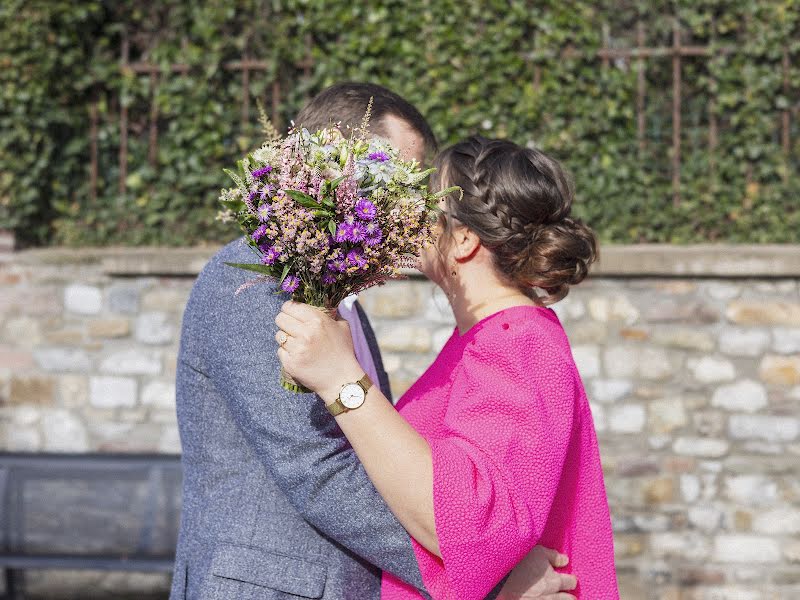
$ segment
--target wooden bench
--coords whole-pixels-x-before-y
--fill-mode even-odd
[[[17,600],[24,596],[24,571],[32,569],[104,570],[172,573],[179,524],[182,476],[179,456],[168,455],[51,454],[0,453],[0,566],[5,570],[6,598]]]

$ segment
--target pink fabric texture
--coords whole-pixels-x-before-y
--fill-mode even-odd
[[[482,600],[537,543],[565,552],[572,562],[562,571],[574,573],[580,582],[575,596],[587,600],[618,599],[611,525],[596,436],[588,401],[564,331],[555,313],[547,307],[518,306],[490,315],[461,336],[456,329],[436,360],[398,402],[399,413],[430,443],[433,457],[435,522],[442,560],[414,542],[414,548],[426,587],[435,600]],[[389,573],[383,573],[382,600],[418,599],[420,594]]]

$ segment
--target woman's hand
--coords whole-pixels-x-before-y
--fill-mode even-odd
[[[348,323],[343,320],[335,320],[319,309],[306,304],[288,301],[283,306],[275,321],[280,330],[276,334],[276,340],[280,346],[277,354],[285,371],[293,378],[320,395],[327,402],[335,400],[343,383],[359,380],[363,375],[363,371],[356,359]]]
[[[576,588],[577,580],[573,575],[559,573],[553,569],[568,565],[568,557],[553,550],[537,545],[528,554],[512,571],[510,576],[502,588],[497,600],[531,600],[536,599],[559,600],[575,600],[575,597],[567,592]]]

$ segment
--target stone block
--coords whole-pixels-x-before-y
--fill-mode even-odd
[[[684,298],[667,298],[648,303],[643,312],[644,321],[655,323],[675,323],[673,322],[708,324],[717,322],[719,318],[718,312],[711,306],[699,300],[688,300]]]
[[[673,361],[667,352],[659,348],[624,345],[612,345],[605,349],[603,359],[606,374],[613,378],[620,378],[624,379],[638,377],[653,380],[664,380],[674,373]]]
[[[89,392],[88,380],[85,376],[69,375],[63,375],[58,378],[59,401],[59,405],[65,408],[76,408],[88,404]]]
[[[136,320],[134,336],[137,341],[147,344],[158,345],[162,345],[167,344],[173,340],[175,336],[175,328],[171,320],[170,316],[163,312],[150,312],[139,315]]]
[[[137,384],[135,380],[131,378],[119,377],[92,377],[90,380],[90,401],[91,405],[97,408],[107,408],[132,407],[136,405],[137,393]]]
[[[371,319],[389,318],[391,319],[412,317],[418,315],[423,309],[423,288],[420,284],[410,281],[394,281],[382,286],[377,286],[362,292],[359,296],[359,301]]]
[[[40,344],[43,338],[39,321],[28,316],[23,316],[9,319],[2,328],[2,339],[8,342],[17,348],[26,349],[32,348]]]
[[[800,355],[794,356],[786,356],[766,355],[762,360],[759,369],[759,377],[766,383],[774,385],[782,385],[787,386],[800,384]]]
[[[43,450],[57,452],[85,452],[89,450],[88,438],[85,426],[75,414],[63,409],[58,409],[45,413],[42,418]]]
[[[661,434],[670,433],[686,425],[687,421],[687,417],[682,398],[668,398],[650,402],[648,406],[649,417],[648,422],[650,431]]]
[[[682,498],[686,502],[691,504],[699,499],[701,487],[699,478],[693,474],[681,474],[679,481],[679,486]]]
[[[596,346],[582,345],[577,345],[572,348],[573,357],[580,374],[583,379],[589,379],[599,376],[600,372],[600,363],[599,350]]]
[[[775,328],[773,331],[773,344],[772,349],[779,354],[796,354],[800,353],[800,328]]]
[[[37,452],[41,450],[41,436],[37,428],[33,426],[22,426],[17,424],[5,423],[0,429],[3,433],[2,437],[3,441],[2,446],[4,451],[17,452]]]
[[[749,379],[745,379],[736,382],[718,387],[714,392],[711,402],[712,406],[731,411],[754,413],[767,406],[767,391],[763,385],[755,381]]]
[[[103,298],[100,288],[93,286],[81,284],[73,284],[66,287],[64,291],[64,306],[66,310],[77,314],[90,315],[98,314],[102,310]]]
[[[638,320],[640,315],[639,311],[626,296],[619,295],[612,297],[597,297],[591,298],[588,302],[588,306],[589,312],[593,319],[602,323],[615,322],[621,322],[629,325],[634,323]]]
[[[382,330],[379,336],[379,344],[382,350],[390,351],[411,352],[422,353],[431,351],[431,347],[432,338],[430,330],[426,327],[411,325],[397,325]]]
[[[800,303],[795,303],[783,301],[774,301],[770,302],[749,300],[739,300],[730,302],[726,310],[726,316],[729,321],[744,325],[778,325],[794,327],[800,327]]]
[[[736,371],[734,365],[728,360],[719,356],[706,356],[699,358],[691,358],[688,362],[688,366],[694,377],[698,381],[702,383],[714,383],[730,381],[734,379],[736,375]]]
[[[780,535],[796,535],[800,534],[800,509],[793,507],[782,507],[769,510],[757,512],[754,517],[752,527],[754,532],[763,534]]]
[[[697,529],[706,533],[712,533],[720,530],[722,526],[723,514],[719,508],[709,505],[698,505],[689,507],[687,514],[690,525]]]
[[[661,504],[665,503],[672,502],[674,498],[675,486],[672,478],[660,478],[644,482],[642,490],[645,503],[649,505]]]
[[[157,287],[145,292],[142,299],[142,309],[146,311],[171,312],[182,312],[187,302],[190,290],[190,286],[184,287]]]
[[[590,383],[591,395],[591,400],[604,403],[612,403],[629,396],[633,389],[633,384],[630,380],[624,379],[595,379]]]
[[[733,439],[761,439],[768,442],[787,442],[794,441],[800,434],[800,420],[794,417],[759,415],[741,415],[737,414],[730,417],[729,426],[729,433]]]
[[[434,331],[432,341],[432,350],[437,353],[441,351],[441,350],[447,342],[452,337],[453,333],[453,328],[441,328]]]
[[[770,336],[768,331],[764,329],[742,328],[727,326],[719,333],[719,339],[720,351],[724,354],[732,356],[755,357],[760,356],[768,346],[770,342]]]
[[[650,545],[652,556],[662,559],[673,559],[686,560],[694,562],[701,562],[707,559],[711,550],[711,544],[707,537],[699,532],[693,531],[682,531],[680,532],[673,532],[653,533],[650,537]]]
[[[563,322],[576,321],[581,319],[586,313],[586,309],[583,303],[575,297],[574,297],[572,293],[555,304],[551,306],[559,318]]]
[[[579,323],[574,323],[566,322],[565,329],[572,344],[602,344],[608,337],[608,328],[605,324],[594,321],[583,321]]]
[[[654,331],[652,337],[653,341],[658,344],[664,346],[697,351],[709,352],[713,350],[715,346],[715,342],[710,333],[702,330],[695,329],[668,327],[670,328],[659,328]]]
[[[141,401],[144,406],[150,406],[159,409],[168,410],[174,412],[175,408],[175,400],[176,394],[174,382],[152,381],[145,385],[142,391],[141,397]]]
[[[750,564],[755,563],[762,564],[775,563],[781,560],[781,550],[778,541],[771,538],[751,535],[737,534],[719,535],[714,538],[714,547],[712,557],[714,561],[722,563],[741,563]]]
[[[84,350],[68,348],[47,348],[34,350],[34,357],[36,362],[39,367],[47,371],[58,372],[88,372],[91,366],[91,362],[89,356]]]
[[[729,443],[723,439],[688,437],[678,437],[673,444],[673,451],[681,455],[691,456],[703,458],[718,458],[724,456],[729,451]]]
[[[628,404],[626,405],[617,405],[610,407],[608,421],[609,427],[612,432],[619,433],[636,433],[641,432],[644,426],[646,415],[644,407],[637,404]]]
[[[176,424],[172,425],[164,426],[158,443],[158,451],[163,453],[176,454],[181,454],[181,445],[179,432]]]
[[[108,299],[109,309],[112,313],[131,315],[137,313],[139,309],[140,297],[140,291],[138,287],[131,285],[124,285],[118,284],[112,286],[108,292]]]
[[[11,378],[10,383],[9,400],[10,404],[22,405],[30,405],[49,406],[53,404],[55,387],[55,383],[52,378],[44,376],[31,376],[15,376]]]
[[[778,486],[774,480],[759,474],[746,474],[742,475],[728,476],[725,480],[724,492],[726,497],[739,505],[755,507],[774,505],[778,498]]]
[[[152,351],[146,352],[135,349],[129,349],[116,352],[103,359],[100,366],[100,372],[115,375],[157,375],[161,372],[162,366],[161,353]]]
[[[607,430],[607,420],[604,406],[594,403],[590,403],[590,407],[592,415],[595,430],[598,434]]]
[[[721,281],[708,281],[703,284],[703,289],[706,295],[715,300],[727,301],[737,298],[741,293],[741,286],[732,283]]]
[[[111,318],[92,321],[88,324],[88,332],[91,337],[98,338],[119,338],[128,336],[130,333],[130,320],[123,318]]]

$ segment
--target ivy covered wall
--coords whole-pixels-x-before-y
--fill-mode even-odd
[[[485,0],[385,0],[370,3],[312,0],[101,1],[7,0],[0,5],[0,229],[12,229],[22,244],[192,244],[229,239],[236,232],[214,221],[218,189],[227,183],[222,168],[259,143],[256,103],[259,98],[284,127],[307,98],[336,80],[363,80],[386,84],[415,103],[431,122],[443,145],[475,132],[538,146],[566,162],[574,176],[578,193],[577,211],[609,242],[800,242],[800,0],[557,1]],[[679,194],[674,179],[673,55],[657,51],[640,63],[636,57],[598,56],[599,49],[669,48],[677,16],[681,45],[708,50],[681,55]],[[246,78],[231,65],[245,56],[264,62]],[[121,119],[123,106],[127,111],[125,172],[120,176]],[[162,67],[156,75],[121,65],[125,43],[129,49],[126,64],[147,63]],[[96,146],[92,147],[93,110],[96,116]],[[245,116],[241,102],[246,88],[249,107]],[[150,149],[155,121],[156,151]]]

